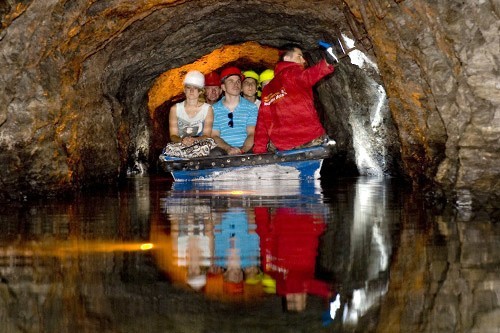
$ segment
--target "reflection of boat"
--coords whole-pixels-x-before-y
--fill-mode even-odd
[[[285,199],[299,199],[302,201],[320,201],[322,196],[318,180],[280,179],[272,179],[268,180],[260,179],[248,182],[243,182],[234,180],[211,182],[177,182],[173,183],[172,188],[176,196],[191,195],[195,193],[200,196],[218,197],[227,198],[245,198],[252,199],[267,198],[270,200]]]
[[[167,156],[162,154],[159,158],[162,169],[167,172],[171,173],[176,181],[206,180],[259,179],[288,179],[292,178],[301,179],[315,179],[319,178],[319,173],[323,159],[331,156],[336,143],[332,139],[323,145],[294,150],[284,151],[279,151],[275,153],[261,154],[250,154],[226,156],[193,158],[189,159]]]

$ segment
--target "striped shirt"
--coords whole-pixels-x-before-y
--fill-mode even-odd
[[[214,117],[213,130],[219,131],[219,134],[222,139],[231,146],[236,147],[242,147],[247,136],[247,126],[256,126],[258,109],[256,105],[242,97],[240,97],[239,103],[233,112],[233,117],[232,119],[233,127],[228,126],[231,119],[229,118],[230,110],[224,106],[223,102],[225,98],[224,96],[222,99],[213,105]]]

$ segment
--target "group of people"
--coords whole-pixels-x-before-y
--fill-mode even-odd
[[[326,57],[313,66],[307,67],[301,46],[297,44],[287,44],[281,48],[280,60],[274,70],[270,69],[263,71],[260,75],[251,70],[243,72],[235,66],[225,68],[219,75],[215,72],[205,75],[198,71],[189,71],[183,80],[185,100],[172,106],[169,116],[169,126],[171,142],[186,148],[198,145],[209,145],[206,154],[213,156],[252,153],[262,153],[294,149],[322,144],[327,137],[314,106],[312,87],[320,80],[334,71],[334,59]],[[259,100],[259,88],[263,89]]]

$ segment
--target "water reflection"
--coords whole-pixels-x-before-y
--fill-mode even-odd
[[[388,179],[368,178],[345,179],[329,184],[292,182],[172,184],[163,178],[134,178],[118,190],[88,193],[67,201],[53,200],[0,206],[0,332],[231,332],[235,330],[265,332],[498,332],[500,325],[500,227],[489,212],[425,206],[417,193],[406,192],[399,184]]]
[[[327,299],[332,296],[332,289],[328,282],[320,280],[315,277],[315,266],[319,241],[319,237],[325,229],[325,218],[322,214],[311,211],[288,207],[271,208],[267,207],[256,207],[257,231],[261,238],[261,253],[262,269],[275,280],[277,295],[284,297],[287,311],[305,311],[308,293],[321,296]]]
[[[388,280],[387,270],[392,250],[390,227],[397,224],[399,219],[399,215],[393,215],[388,207],[385,182],[379,178],[359,178],[354,186],[353,209],[352,223],[349,231],[350,233],[348,263],[341,275],[343,281],[345,305],[340,309],[343,323],[350,326],[356,326],[358,320],[374,307],[378,305],[381,299],[387,292]]]
[[[328,325],[335,321],[344,327],[356,327],[362,317],[378,308],[388,290],[389,278],[388,270],[393,247],[391,232],[400,221],[399,208],[394,209],[394,198],[387,195],[387,180],[379,178],[358,178],[346,192],[338,191],[332,196],[324,197],[320,184],[316,182],[291,181],[239,183],[231,182],[197,183],[176,183],[162,200],[162,209],[169,223],[160,230],[152,228],[152,238],[162,235],[168,239],[164,244],[172,244],[173,256],[169,259],[164,258],[164,253],[157,254],[159,264],[169,277],[213,298],[231,300],[253,300],[274,294],[283,298],[284,310],[301,312],[306,310],[308,295],[319,296],[324,305],[323,324]]]
[[[322,284],[314,279],[315,265],[319,237],[325,228],[328,210],[322,200],[321,191],[317,182],[293,180],[288,181],[278,180],[274,182],[268,181],[247,183],[224,182],[206,183],[176,183],[166,197],[161,199],[161,207],[168,220],[167,225],[152,228],[151,237],[156,246],[155,254],[158,264],[172,280],[189,286],[196,291],[201,291],[211,298],[230,300],[255,300],[274,294],[284,297],[288,310],[304,311],[307,293],[320,293],[325,297],[332,296],[326,282]],[[169,252],[173,252],[169,258],[165,255]]]

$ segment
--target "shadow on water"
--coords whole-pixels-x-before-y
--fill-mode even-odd
[[[417,194],[410,192],[394,180],[362,177],[320,183],[295,181],[255,182],[172,183],[167,179],[156,177],[130,178],[121,190],[83,195],[67,202],[47,201],[0,207],[0,332],[348,332],[498,332],[500,327],[499,226],[486,213],[425,206]]]

